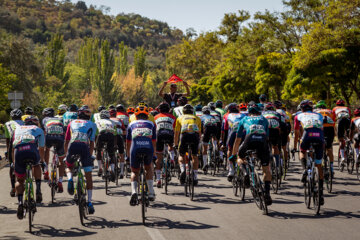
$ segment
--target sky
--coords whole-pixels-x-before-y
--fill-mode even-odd
[[[184,31],[189,28],[194,28],[198,33],[203,32],[217,30],[225,13],[236,12],[239,10],[246,10],[253,14],[259,11],[263,12],[266,9],[273,11],[282,11],[283,7],[282,0],[179,0],[98,0],[84,0],[88,6],[91,4],[98,6],[104,5],[111,8],[109,14],[116,15],[121,12],[128,13],[136,13],[148,18],[162,21],[168,23],[170,27],[175,27]],[[72,0],[75,4],[78,0]]]

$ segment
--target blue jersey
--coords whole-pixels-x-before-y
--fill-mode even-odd
[[[154,123],[148,120],[137,120],[130,123],[127,130],[127,141],[131,141],[131,148],[144,148],[153,149],[152,141],[156,141],[156,127]]]
[[[242,119],[246,116],[247,116],[247,113],[243,112],[239,112],[241,113],[229,113],[228,118],[227,116],[227,121],[228,127],[231,132],[235,131],[236,132]]]
[[[97,129],[96,124],[89,120],[85,120],[77,119],[70,122],[70,123],[67,129],[65,140],[66,138],[66,141],[75,142],[81,142],[89,144],[89,141],[95,142],[95,136]]]
[[[14,147],[25,144],[36,144],[40,147],[44,147],[45,145],[45,140],[44,131],[40,128],[34,125],[22,125],[24,126],[19,126],[15,129],[13,141],[13,145]]]
[[[260,115],[261,116],[247,116],[242,119],[239,124],[239,127],[237,131],[237,137],[243,138],[247,135],[253,134],[264,135],[268,136],[269,134],[269,124],[266,118],[265,117]]]
[[[215,117],[216,116],[214,116],[207,114],[202,114],[204,115],[200,116],[201,122],[202,123],[202,127],[215,126],[216,128],[217,124],[217,121]]]
[[[63,124],[66,128],[68,126],[71,121],[77,119],[78,114],[76,113],[78,112],[66,112],[63,116]]]

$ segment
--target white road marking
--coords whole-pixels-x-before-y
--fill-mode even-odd
[[[145,228],[147,232],[151,238],[153,240],[165,240],[164,236],[161,233],[158,229],[146,227]]]

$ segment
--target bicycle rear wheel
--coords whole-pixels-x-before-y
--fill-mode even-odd
[[[314,168],[313,178],[312,179],[313,183],[312,186],[314,210],[316,215],[318,215],[319,214],[321,205],[320,204],[320,179],[319,174],[317,166],[316,168]]]
[[[115,157],[115,162],[116,160],[115,165],[115,170],[114,168],[115,176],[115,183],[117,187],[119,184],[119,171],[120,173],[119,166],[118,157]]]
[[[163,182],[165,190],[165,193],[167,196],[168,192],[168,181],[170,176],[168,166],[169,161],[168,156],[169,155],[165,154],[165,158],[163,159],[165,159],[164,163],[164,167],[163,168],[165,172],[164,175],[165,173],[165,179],[163,179]]]
[[[257,176],[257,185],[260,203],[260,208],[263,212],[264,215],[266,215],[268,214],[268,210],[267,206],[265,202],[265,193],[263,185],[261,180],[260,179],[259,175],[255,175]]]
[[[34,215],[33,211],[33,208],[34,200],[33,200],[31,192],[32,191],[31,187],[32,189],[31,183],[29,183],[27,195],[28,207],[27,205],[28,217],[29,232],[32,233],[32,229],[33,213]]]
[[[83,191],[82,180],[80,179],[78,179],[77,184],[77,196],[79,212],[80,220],[81,223],[84,227],[84,221],[85,213],[83,203]]]
[[[275,166],[275,161],[273,158],[273,161],[271,163],[272,174],[272,178],[271,183],[273,191],[276,194],[278,192],[279,186],[279,177],[280,179],[279,172],[279,168]]]
[[[146,182],[144,172],[143,170],[141,174],[140,173],[140,178],[141,196],[141,205],[142,219],[143,225],[145,225],[146,217],[146,190],[145,186]]]
[[[234,196],[237,196],[238,194],[239,187],[239,183],[238,178],[239,178],[238,173],[236,173],[232,180],[232,184],[233,192]]]
[[[340,150],[339,148],[338,157],[338,170],[341,172],[343,172],[344,166],[341,165],[341,161]]]
[[[194,172],[192,169],[190,173],[189,192],[189,196],[191,200],[192,201],[193,201],[194,195]]]
[[[304,184],[304,202],[307,208],[310,208],[311,200],[312,196],[311,195],[311,181],[310,183],[308,176]]]
[[[354,169],[355,160],[354,159],[354,152],[351,147],[349,147],[347,157],[347,170],[349,174],[352,174]]]
[[[238,180],[239,196],[242,201],[246,200],[245,199],[245,189],[246,189],[245,185],[244,174],[243,175],[241,168],[240,170]]]

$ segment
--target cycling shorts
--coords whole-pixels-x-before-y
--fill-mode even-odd
[[[335,135],[335,131],[334,127],[324,127],[323,130],[324,134],[325,146],[327,149],[331,148],[333,145],[333,143]]]
[[[272,146],[276,146],[280,147],[281,146],[281,142],[280,133],[278,129],[270,128],[269,129],[269,142],[270,142]]]
[[[249,150],[255,150],[258,158],[260,159],[262,166],[267,166],[269,165],[270,155],[268,144],[266,140],[266,136],[264,135],[254,134],[250,134],[246,136],[244,140],[240,146],[238,151],[238,155],[241,159],[246,157],[246,152]]]
[[[109,156],[111,160],[111,163],[115,163],[115,159],[114,142],[114,136],[112,133],[106,132],[102,132],[104,133],[100,133],[97,137],[96,146],[96,158],[97,160],[101,160],[102,159],[101,152],[104,148],[105,144],[107,144],[107,151]]]
[[[231,150],[232,150],[234,143],[236,139],[237,134],[236,131],[229,131],[228,139],[227,141],[227,145],[230,151]]]
[[[221,123],[218,123],[217,126],[216,138],[218,141],[221,137]]]
[[[179,151],[180,155],[185,155],[188,150],[188,146],[190,145],[192,153],[194,156],[198,155],[199,136],[199,134],[197,133],[186,133],[186,132],[181,134],[180,138]]]
[[[346,117],[339,119],[338,122],[338,139],[346,137],[345,136],[345,134],[347,135],[348,130],[349,132],[351,122],[349,118],[344,118]]]
[[[49,148],[50,149],[53,145],[56,149],[57,154],[59,157],[63,157],[65,156],[64,145],[64,136],[60,135],[47,135],[46,134],[45,139],[46,148]]]
[[[120,154],[124,154],[124,143],[123,136],[119,135],[115,136],[117,137],[117,143],[118,153]]]
[[[40,157],[38,149],[36,144],[23,144],[15,147],[15,175],[19,178],[24,178],[26,175],[26,161],[29,160],[31,161],[33,166],[38,165],[39,165],[40,161]]]
[[[173,134],[163,133],[160,130],[157,135],[156,150],[156,152],[161,153],[163,152],[165,143],[169,144],[169,146],[172,146],[174,143],[174,136]]]
[[[69,147],[66,158],[66,163],[68,167],[72,167],[77,159],[73,158],[73,156],[78,155],[80,156],[80,160],[83,168],[88,167],[93,167],[93,161],[91,157],[90,152],[89,146],[85,143],[81,142],[72,142]]]
[[[144,165],[147,166],[151,164],[152,162],[154,151],[152,148],[136,147],[133,143],[130,152],[130,166],[133,168],[138,169],[140,168],[141,160],[139,157],[139,154],[145,154],[146,158],[144,160]]]
[[[302,137],[300,147],[301,151],[304,152],[310,149],[310,145],[313,144],[313,147],[315,151],[315,156],[318,160],[322,159],[323,155],[324,136],[322,130],[317,128],[311,128],[305,130]]]
[[[203,138],[202,140],[204,144],[208,144],[212,135],[213,136],[216,138],[217,138],[218,130],[216,126],[204,126]]]

